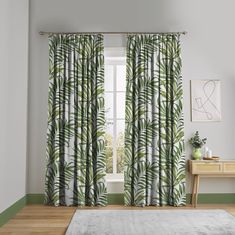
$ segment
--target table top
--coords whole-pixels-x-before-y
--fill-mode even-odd
[[[213,160],[194,160],[190,159],[187,161],[195,162],[199,162],[197,163],[204,162],[235,162],[235,159],[227,159]]]

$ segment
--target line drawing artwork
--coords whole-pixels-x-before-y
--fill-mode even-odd
[[[221,121],[221,95],[220,93],[221,89],[221,85],[219,80],[191,80],[191,109],[192,121]]]

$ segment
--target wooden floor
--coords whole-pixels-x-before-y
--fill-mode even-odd
[[[52,207],[40,205],[29,205],[24,208],[12,219],[6,224],[0,228],[0,234],[3,235],[40,235],[61,235],[65,234],[67,228],[73,215],[77,208],[75,207]],[[153,210],[158,210],[171,209],[175,210],[180,209],[195,209],[189,205],[185,207],[160,207],[144,207],[146,208],[127,207],[114,205],[110,205],[110,206],[99,208],[100,210],[115,209],[122,210],[127,209],[140,210],[144,209]],[[235,204],[201,204],[194,210],[201,209],[224,209],[228,212],[235,216]]]

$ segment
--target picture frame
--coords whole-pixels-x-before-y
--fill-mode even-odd
[[[190,82],[191,98],[191,121],[194,122],[217,122],[221,121],[222,117],[221,116],[221,81],[219,80],[191,80]]]

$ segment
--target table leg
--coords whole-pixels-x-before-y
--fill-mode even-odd
[[[199,179],[200,179],[199,175],[195,175],[196,179],[195,177],[196,182],[195,195],[195,201],[194,205],[196,208],[197,204],[198,197],[199,185]]]
[[[195,191],[195,183],[196,183],[195,179],[195,175],[192,175],[192,190],[191,201],[192,207],[194,205]]]

